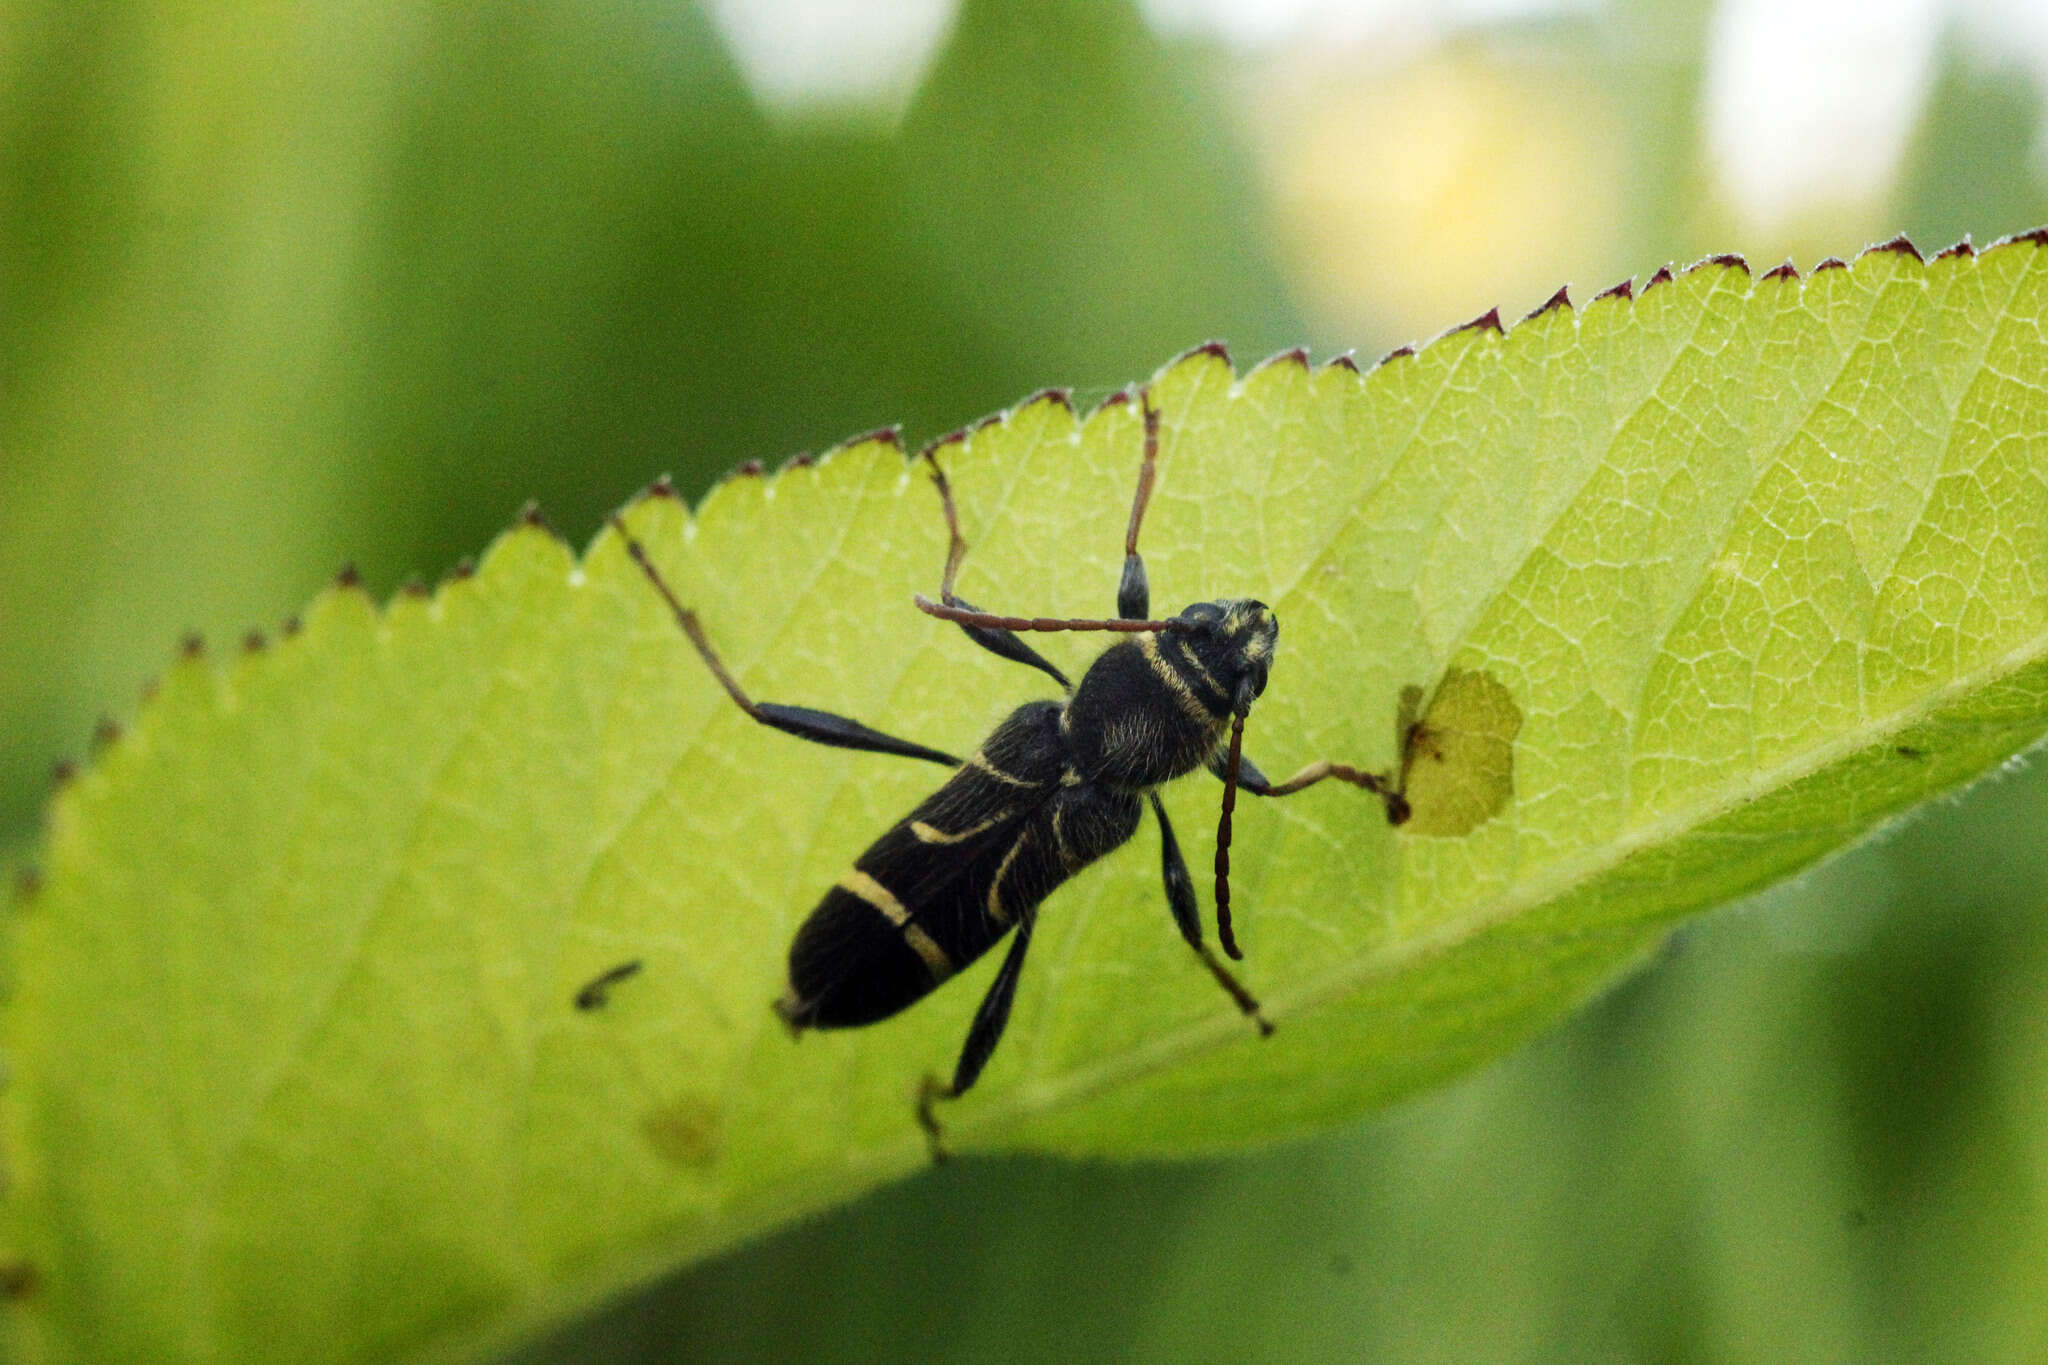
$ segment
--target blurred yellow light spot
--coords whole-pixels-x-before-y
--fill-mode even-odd
[[[1615,113],[1594,84],[1561,70],[1507,66],[1479,52],[1438,52],[1395,72],[1302,77],[1297,67],[1261,106],[1281,254],[1299,301],[1319,327],[1344,335],[1428,336],[1499,303],[1506,318],[1529,310],[1577,273],[1600,268],[1616,255],[1622,225],[1624,156]],[[1613,280],[1581,280],[1581,299]]]

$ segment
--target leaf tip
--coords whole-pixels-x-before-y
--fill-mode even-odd
[[[1625,301],[1633,300],[1634,286],[1633,276],[1621,281],[1596,295],[1594,302],[1610,298],[1619,298]]]
[[[1784,263],[1766,272],[1760,279],[1764,281],[1797,281],[1800,277],[1792,260],[1788,258]]]
[[[1889,240],[1870,246],[1861,254],[1866,255],[1882,253],[1899,254],[1909,256],[1918,263],[1925,259],[1904,232]]]
[[[1571,303],[1567,285],[1560,287],[1544,302],[1525,316],[1524,321],[1532,321],[1560,308],[1571,309]]]

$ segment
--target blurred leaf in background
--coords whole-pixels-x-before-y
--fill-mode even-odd
[[[1576,296],[1712,251],[1813,263],[1905,227],[1925,249],[2048,223],[2041,134],[2048,45],[2027,6],[1617,0],[1614,4],[1127,5],[974,0],[957,9],[908,105],[865,119],[762,106],[710,20],[684,3],[272,10],[0,0],[0,847],[29,835],[51,757],[79,748],[95,714],[122,711],[186,626],[229,638],[293,611],[346,558],[379,589],[444,572],[537,495],[572,539],[661,469],[698,491],[720,470],[900,420],[915,442],[1053,382],[1106,391],[1201,338],[1225,336],[1245,359],[1303,340],[1373,353],[1501,305],[1512,315],[1569,281]],[[2048,1335],[2048,935],[2041,853],[2048,784],[2028,771],[1689,935],[1654,969],[1531,1050],[1381,1121],[1246,1160],[1158,1169],[966,1162],[664,1284],[525,1359],[1185,1358],[2009,1360],[2038,1356]],[[1829,139],[1879,143],[1855,183],[1758,168]],[[1881,119],[1826,93],[1842,70],[1893,93]]]

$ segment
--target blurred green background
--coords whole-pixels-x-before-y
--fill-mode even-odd
[[[123,718],[188,628],[226,648],[285,619],[346,561],[379,593],[444,575],[535,498],[572,541],[663,470],[693,494],[744,459],[770,462],[890,422],[918,443],[1052,383],[1093,401],[1204,338],[1227,338],[1242,363],[1296,343],[1372,357],[1499,305],[1516,317],[1568,280],[1577,296],[1713,251],[1805,266],[1906,229],[1925,250],[2048,223],[2042,132],[2048,38],[2026,4],[1475,0],[1429,4],[923,0],[897,7],[817,0],[324,6],[0,0],[0,863],[29,859],[53,759],[85,752],[96,717]],[[1572,1024],[1474,1078],[1318,1140],[1226,1162],[1140,1168],[965,1160],[661,1284],[521,1359],[1717,1361],[2023,1360],[2048,1347],[2048,781],[2022,770],[1760,901],[1707,920]]]

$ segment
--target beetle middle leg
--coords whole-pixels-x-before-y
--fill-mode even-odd
[[[1385,776],[1328,760],[1318,760],[1307,765],[1283,782],[1274,783],[1248,758],[1240,756],[1238,785],[1244,790],[1261,797],[1281,797],[1294,794],[1327,779],[1340,780],[1378,795],[1384,802],[1388,824],[1400,825],[1409,818],[1410,808],[1398,782]],[[1223,760],[1220,755],[1210,760],[1210,769],[1222,778]]]
[[[741,710],[757,722],[810,741],[832,747],[897,755],[957,767],[961,761],[949,753],[881,732],[842,715],[814,709],[753,700],[725,667],[693,610],[682,605],[640,544],[615,513],[611,522],[621,537],[627,552],[648,578],[671,611],[672,615],[721,687]]]

